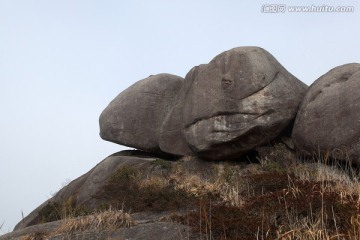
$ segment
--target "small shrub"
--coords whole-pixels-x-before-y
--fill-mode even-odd
[[[237,174],[236,168],[228,164],[224,164],[223,171],[221,175],[220,176],[220,180],[224,181],[225,182],[230,184],[235,182],[234,181],[236,180]]]
[[[21,240],[41,240],[46,239],[47,235],[47,234],[40,232],[34,232],[36,233],[32,233],[28,235],[22,237]]]
[[[109,183],[115,183],[123,181],[135,181],[138,177],[140,173],[134,169],[129,166],[125,166],[120,168],[110,177]]]
[[[136,171],[128,167],[123,167],[118,170],[110,179],[103,188],[101,192],[94,197],[102,199],[106,206],[112,206],[116,208],[120,207],[132,212],[149,211],[155,211],[174,210],[180,208],[186,208],[192,205],[196,199],[185,191],[184,190],[175,188],[174,185],[165,179],[170,179],[170,173],[160,176],[142,176]]]
[[[91,210],[87,207],[83,205],[78,205],[77,206],[75,197],[72,196],[62,202],[54,202],[50,201],[39,211],[40,221],[41,223],[45,223],[64,219],[70,217],[74,217],[83,216],[87,215],[91,213]]]
[[[62,219],[71,216],[69,217],[74,217],[85,216],[90,214],[93,212],[87,206],[78,204],[76,202],[76,197],[72,196],[69,197],[69,198],[65,200],[62,204]]]
[[[169,161],[168,161],[161,159],[157,158],[157,159],[151,162],[152,165],[161,169],[166,170],[171,170],[172,168],[172,163]]]
[[[61,218],[61,205],[58,203],[49,201],[38,213],[40,217],[40,221],[41,223],[45,223],[60,220]]]

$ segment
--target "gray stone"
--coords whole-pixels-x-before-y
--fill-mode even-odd
[[[100,136],[105,140],[150,152],[160,152],[158,139],[161,125],[170,108],[173,103],[173,99],[181,87],[183,82],[183,78],[174,75],[166,74],[158,74],[147,78],[137,82],[127,89],[119,94],[106,108],[102,113],[99,120],[100,126]]]
[[[190,71],[185,78],[184,84],[183,85],[175,99],[172,107],[165,118],[160,129],[159,139],[159,143],[160,149],[164,152],[175,155],[182,156],[191,155],[192,153],[191,149],[190,149],[183,133],[184,127],[184,104],[188,95],[192,82],[189,78],[189,75],[193,73]]]
[[[340,66],[333,69],[315,81],[311,86],[305,96],[300,108],[295,122],[292,136],[297,149],[306,155],[318,155],[319,153],[328,154],[335,158],[344,159],[351,159],[355,162],[360,163],[360,149],[360,64],[355,63]]]
[[[236,157],[243,154],[276,138],[289,124],[295,117],[299,105],[308,87],[292,75],[269,53],[262,48],[254,47],[238,47],[222,53],[217,56],[209,63],[194,67],[186,76],[184,82],[182,78],[167,74],[156,75],[140,81],[118,95],[103,112],[100,117],[100,134],[103,139],[149,152],[158,153],[165,153],[178,156],[184,156],[194,154],[204,158],[218,160]]]
[[[152,222],[140,223],[135,222],[136,225],[128,228],[120,228],[112,230],[91,230],[68,233],[64,233],[54,234],[55,231],[64,224],[63,220],[42,224],[40,224],[22,229],[0,236],[0,240],[11,240],[34,239],[38,239],[61,240],[66,239],[70,240],[87,239],[101,240],[116,239],[138,239],[136,240],[145,239],[162,239],[166,240],[175,239],[173,240],[182,239],[195,239],[195,234],[191,231],[190,227],[175,223],[169,222],[157,222],[158,218]],[[36,236],[36,233],[39,238],[32,238],[29,236]]]
[[[62,189],[51,198],[39,206],[21,221],[17,224],[14,230],[20,229],[40,223],[40,212],[49,204],[58,203],[62,203],[71,198],[76,199],[75,205],[80,206],[80,205],[88,207],[90,209],[95,209],[102,203],[101,199],[94,198],[95,195],[100,192],[111,176],[121,167],[126,166],[145,172],[152,168],[151,162],[157,159],[143,154],[137,155],[135,151],[124,151],[109,156],[85,174],[74,180]]]
[[[167,115],[161,128],[160,139],[160,148],[165,152],[178,155],[186,155],[191,151],[202,157],[216,160],[234,157],[245,153],[254,148],[272,140],[294,119],[299,105],[306,90],[307,86],[292,75],[269,53],[263,49],[256,47],[238,47],[222,53],[217,56],[208,64],[198,66],[193,68],[188,74],[173,107]]]
[[[53,222],[52,222],[40,224],[30,226],[19,229],[14,229],[14,231],[0,236],[0,240],[17,240],[32,239],[30,238],[25,238],[28,236],[32,234],[36,234],[42,235],[47,234],[54,231],[61,225],[61,221],[55,221]],[[41,239],[43,238],[38,238]]]

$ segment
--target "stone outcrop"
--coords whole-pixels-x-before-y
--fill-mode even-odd
[[[36,239],[58,240],[69,239],[67,240],[89,239],[103,240],[116,239],[134,239],[138,240],[159,239],[167,240],[188,239],[197,239],[197,236],[191,231],[190,227],[171,222],[157,222],[158,218],[154,219],[149,218],[147,222],[143,222],[143,219],[134,226],[127,228],[119,228],[112,230],[104,230],[90,229],[86,231],[78,231],[53,234],[60,228],[64,225],[66,220],[61,220],[48,223],[40,224],[22,229],[0,236],[0,240],[13,240]]]
[[[51,198],[42,204],[16,225],[15,230],[21,229],[30,226],[41,223],[43,221],[41,216],[45,209],[50,207],[48,206],[60,206],[64,203],[68,202],[73,209],[77,206],[87,207],[86,208],[91,211],[95,210],[104,202],[102,199],[93,197],[103,190],[104,186],[119,168],[126,167],[145,172],[151,170],[151,162],[155,160],[155,157],[134,151],[124,151],[111,155],[102,161],[92,169],[83,175],[69,183],[68,185],[63,188]]]
[[[301,105],[295,122],[292,136],[298,150],[307,155],[330,154],[331,157],[346,160],[352,159],[353,162],[359,163],[360,151],[360,64],[355,63],[340,66],[333,69],[318,79],[312,84],[307,92]]]
[[[174,161],[170,161],[138,151],[124,151],[111,155],[85,174],[81,176],[62,188],[58,193],[41,205],[21,221],[16,227],[13,232],[0,237],[0,239],[21,239],[39,237],[34,239],[79,239],[149,239],[148,236],[153,236],[157,239],[199,239],[201,232],[195,231],[197,220],[190,225],[186,220],[197,218],[203,202],[212,201],[217,204],[223,202],[227,207],[229,202],[228,184],[234,181],[234,177],[241,177],[240,182],[245,181],[249,176],[261,174],[264,170],[260,164],[242,164],[207,161],[194,157],[187,157]],[[259,156],[270,161],[271,157],[279,161],[279,157],[288,156],[290,159],[283,159],[284,166],[293,161],[289,154],[291,150],[283,144],[271,146],[258,149]],[[126,224],[122,223],[121,219],[113,218],[119,211],[126,214]],[[84,227],[78,226],[89,221],[94,221]],[[105,217],[103,213],[111,213]],[[189,214],[195,214],[191,218]],[[250,159],[246,157],[243,161]]]
[[[183,82],[181,78],[165,74],[154,76],[136,83],[116,97],[104,111],[100,118],[101,135],[104,139],[128,146],[155,153],[161,152],[179,156],[194,154],[204,158],[216,160],[237,157],[276,138],[281,132],[295,117],[299,105],[306,90],[307,86],[292,75],[269,53],[262,48],[254,47],[238,47],[217,55],[209,64],[205,64],[192,68]]]

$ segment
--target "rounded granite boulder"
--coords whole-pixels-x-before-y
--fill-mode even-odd
[[[189,150],[204,158],[216,160],[235,157],[245,153],[274,139],[287,127],[294,118],[307,88],[307,86],[291,74],[267,51],[258,47],[239,47],[224,52],[215,57],[210,63],[194,67],[188,74],[172,109],[168,114],[161,128],[160,141],[160,146],[162,150],[169,153],[181,155]]]
[[[100,136],[105,140],[150,152],[160,152],[158,139],[161,125],[172,104],[174,98],[183,84],[183,78],[169,74],[156,74],[137,82],[119,94],[105,109],[100,116],[99,122],[100,124]]]
[[[318,79],[311,85],[303,100],[296,118],[292,136],[297,149],[306,155],[323,154],[342,160],[351,160],[356,163],[360,163],[360,68],[360,64],[356,63],[351,63],[334,68]]]

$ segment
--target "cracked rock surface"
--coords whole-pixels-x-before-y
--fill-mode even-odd
[[[170,74],[161,74],[149,77],[136,83],[117,96],[102,113],[100,117],[100,134],[103,139],[127,146],[154,153],[164,153],[177,156],[183,156],[194,154],[206,159],[217,160],[237,157],[276,138],[294,119],[300,103],[308,87],[291,74],[267,51],[258,47],[239,47],[224,52],[218,55],[207,64],[202,64],[191,69],[184,79]]]
[[[319,151],[323,153],[329,153],[336,158],[346,160],[350,158],[359,163],[360,141],[360,64],[356,63],[352,63],[336,67],[325,74],[315,81],[310,87],[304,98],[299,110],[295,123],[292,136],[296,146],[305,155],[319,154]]]
[[[174,154],[183,155],[188,151],[185,147],[173,149],[172,145],[185,146],[197,155],[204,158],[216,160],[234,157],[245,153],[277,137],[280,133],[295,117],[299,105],[306,90],[307,86],[288,72],[273,56],[262,48],[254,47],[238,47],[222,53],[215,57],[210,63],[194,67],[186,76],[184,84],[179,93],[176,103],[166,118],[161,129],[160,140],[160,146],[163,151]]]
[[[178,92],[183,82],[183,78],[169,74],[156,74],[137,82],[122,92],[105,108],[100,117],[100,136],[105,140],[150,152],[160,153],[158,140],[159,130],[164,118],[170,107],[175,96]]]

